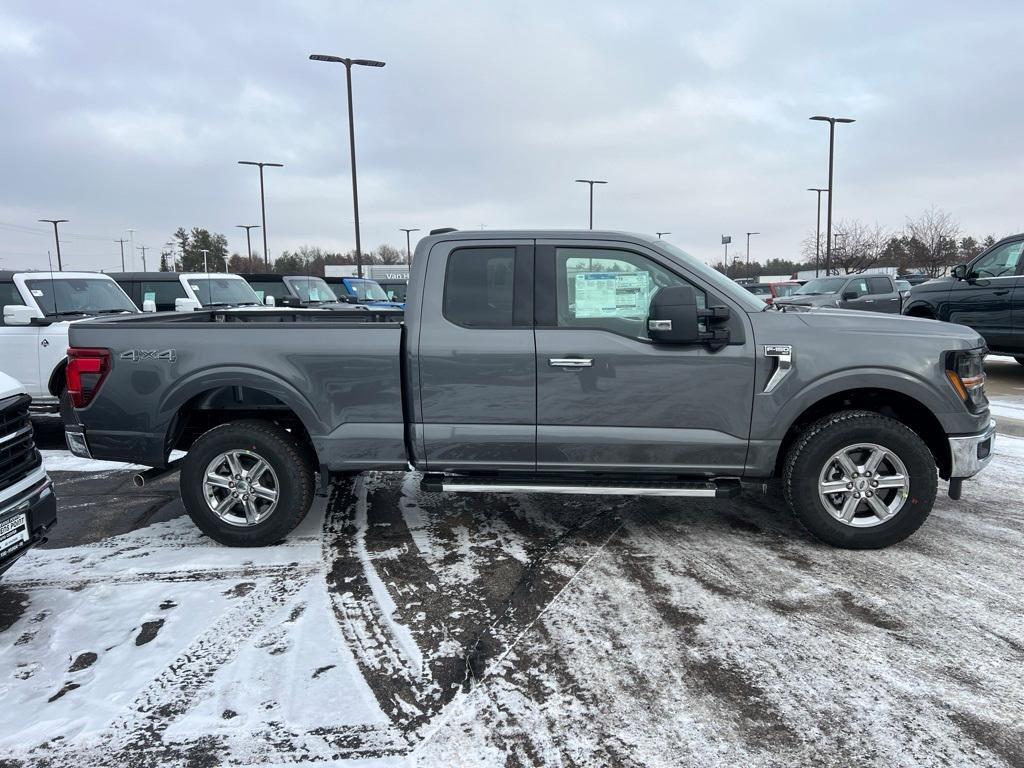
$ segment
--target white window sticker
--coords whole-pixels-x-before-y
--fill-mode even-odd
[[[37,289],[33,289],[32,288],[31,293],[34,297],[40,298],[44,296],[44,292],[41,290]]]
[[[649,306],[651,289],[649,272],[641,271],[628,273],[594,272],[577,274],[575,278],[575,309],[574,314],[575,318],[618,317],[640,316],[646,314]]]
[[[156,294],[155,292],[144,292],[144,301],[154,301],[155,303]]]

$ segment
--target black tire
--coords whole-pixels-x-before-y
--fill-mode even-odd
[[[833,546],[849,549],[879,549],[900,542],[914,533],[926,520],[934,504],[937,490],[937,470],[935,460],[926,443],[913,431],[899,421],[869,411],[847,410],[826,416],[806,428],[789,451],[784,465],[783,486],[786,499],[798,520],[815,537]],[[869,527],[855,527],[844,523],[829,512],[819,496],[819,476],[831,457],[843,448],[862,443],[876,444],[890,450],[904,464],[909,482],[909,491],[902,507],[890,518]]]
[[[308,450],[283,428],[264,420],[246,419],[221,425],[208,430],[194,442],[182,462],[180,473],[180,493],[186,510],[197,527],[221,545],[248,547],[266,546],[280,542],[294,529],[307,513],[312,501],[314,489],[314,473]],[[234,525],[217,516],[207,501],[203,485],[209,464],[222,454],[234,450],[246,451],[257,455],[270,465],[276,482],[277,502],[266,518],[250,525]]]

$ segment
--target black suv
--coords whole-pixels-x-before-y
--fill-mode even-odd
[[[936,279],[913,287],[903,311],[908,316],[932,318],[968,326],[982,334],[991,351],[1015,356],[1018,362],[1024,364],[1024,252],[1024,234],[1018,234],[1003,239],[984,251],[968,264],[955,266],[950,277]]]

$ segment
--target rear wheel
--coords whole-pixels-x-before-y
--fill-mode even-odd
[[[183,461],[180,476],[180,492],[187,511],[197,527],[219,543],[230,546],[264,546],[276,543],[290,533],[306,514],[312,501],[314,484],[313,470],[303,446],[283,428],[269,422],[258,420],[243,420],[214,427],[196,439]]]
[[[795,443],[787,458],[784,471],[784,489],[787,500],[799,521],[816,537],[834,546],[853,549],[882,548],[906,539],[924,523],[934,503],[937,487],[935,460],[926,444],[915,432],[896,420],[869,411],[843,411],[826,417],[812,424]]]

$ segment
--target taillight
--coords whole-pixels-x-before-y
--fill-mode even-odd
[[[68,351],[68,362],[66,370],[66,385],[72,404],[76,408],[82,408],[88,405],[98,390],[110,369],[111,355],[109,349],[70,347]]]

